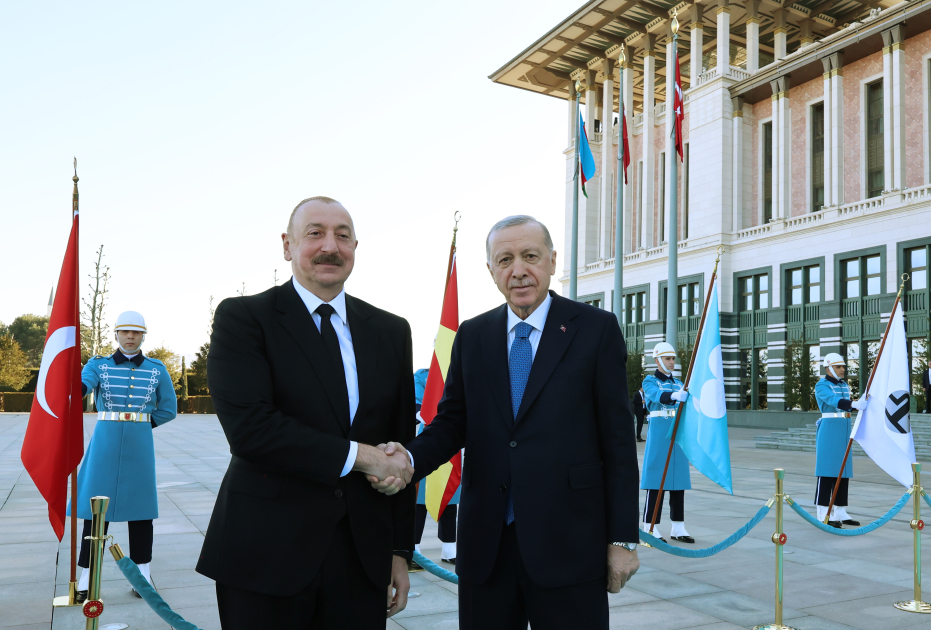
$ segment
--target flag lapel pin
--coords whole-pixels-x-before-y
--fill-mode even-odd
[[[566,328],[563,324],[562,326],[561,324],[560,329],[562,332],[566,332]]]

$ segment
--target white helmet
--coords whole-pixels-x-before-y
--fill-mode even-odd
[[[824,358],[824,367],[829,368],[838,365],[845,365],[846,363],[842,356],[836,353],[828,353]]]
[[[147,331],[144,318],[140,313],[133,311],[126,311],[118,316],[114,329],[115,331],[124,330],[132,330],[146,333]]]
[[[675,348],[670,344],[666,342],[660,342],[654,347],[653,352],[653,358],[655,359],[660,357],[669,356],[675,357],[676,353]]]

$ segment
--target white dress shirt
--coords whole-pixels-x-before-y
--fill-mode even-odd
[[[524,322],[534,327],[530,334],[529,339],[532,349],[532,359],[534,359],[539,345],[543,330],[552,301],[552,297],[548,292],[545,299],[524,321],[508,307],[507,336],[507,340],[508,356],[510,356],[510,349],[516,337],[515,327],[520,323]]]
[[[331,302],[325,302],[304,287],[292,277],[293,286],[309,311],[319,333],[321,324],[321,315],[314,312],[320,305],[326,303],[333,307],[335,313],[329,317],[336,333],[340,349],[348,393],[350,420],[351,425],[359,404],[358,376],[351,333],[347,317],[345,293],[343,289]],[[340,475],[342,477],[346,475],[351,471],[356,459],[358,450],[358,443],[351,440],[349,454]]]

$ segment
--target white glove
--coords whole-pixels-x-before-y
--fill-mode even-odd
[[[868,401],[866,398],[862,398],[851,402],[851,407],[858,410],[865,410],[868,405]]]
[[[683,389],[681,389],[671,394],[671,398],[676,401],[681,402],[685,402],[688,398],[689,392]]]

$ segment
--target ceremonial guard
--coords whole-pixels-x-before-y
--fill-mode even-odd
[[[649,417],[649,421],[641,482],[641,489],[647,490],[642,529],[649,531],[671,441],[667,437],[674,423],[678,404],[687,401],[688,395],[682,382],[673,376],[676,357],[676,350],[670,343],[661,342],[653,349],[653,357],[657,367],[655,373],[646,377],[643,382],[642,389]],[[679,445],[674,445],[663,490],[669,492],[669,508],[672,523],[670,537],[678,542],[695,543],[694,539],[687,532],[684,525],[684,490],[691,489],[689,461]],[[662,514],[656,514],[656,524],[660,522]]]
[[[152,429],[176,418],[177,400],[172,381],[164,364],[141,353],[146,331],[144,319],[138,312],[127,311],[116,318],[115,335],[119,349],[108,357],[96,356],[89,360],[82,370],[82,394],[94,391],[99,417],[78,474],[78,516],[85,520],[78,564],[83,570],[77,589],[79,601],[86,599],[89,580],[89,541],[91,520],[90,497],[106,495],[110,499],[105,518],[108,526],[110,522],[128,522],[130,556],[151,585],[150,568],[153,540],[153,519],[158,518],[154,447]]]
[[[867,400],[852,401],[850,389],[844,379],[846,368],[845,361],[839,354],[829,353],[824,360],[826,374],[815,386],[815,397],[822,415],[816,424],[816,470],[817,484],[815,501],[819,521],[824,521],[843,461],[852,429],[851,409],[861,410],[866,408]],[[857,526],[861,524],[847,514],[849,481],[852,476],[852,459],[848,457],[834,504],[829,524],[839,529],[842,524]]]

